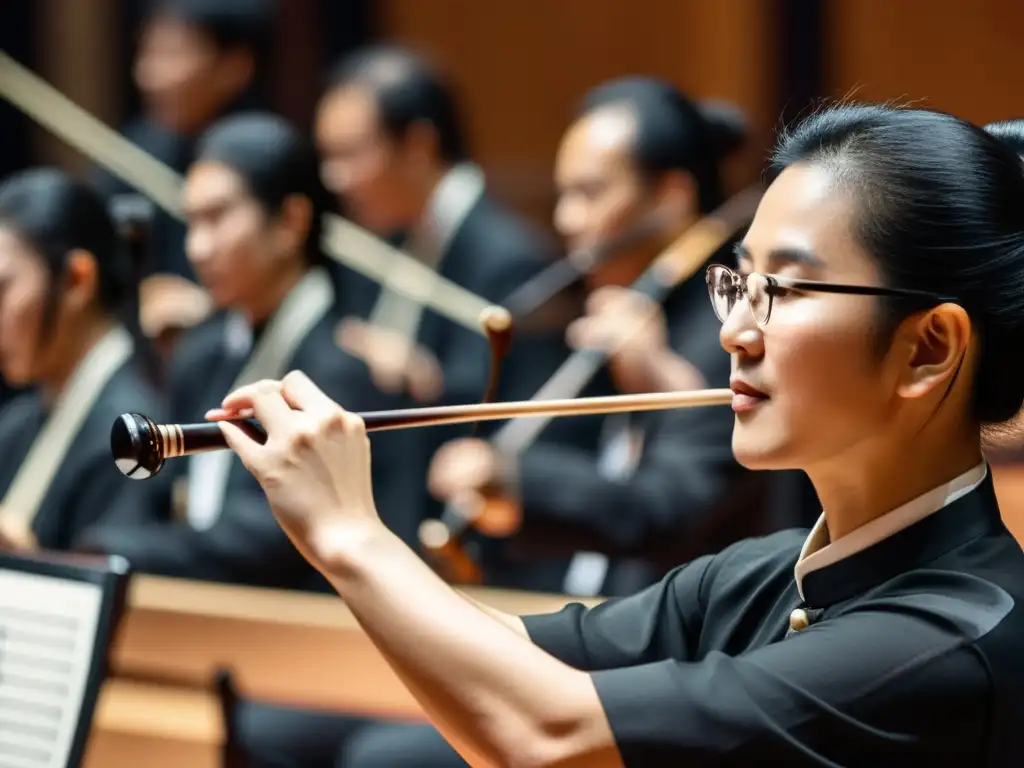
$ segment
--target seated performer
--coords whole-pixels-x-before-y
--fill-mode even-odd
[[[235,386],[300,368],[338,399],[372,409],[393,406],[371,383],[364,364],[338,349],[331,336],[337,319],[334,284],[324,266],[326,259],[320,249],[321,218],[331,202],[319,179],[317,158],[311,144],[284,121],[266,113],[243,113],[216,124],[204,137],[185,183],[183,204],[188,220],[187,252],[198,276],[221,310],[182,338],[170,366],[169,389],[174,419],[196,420]],[[152,482],[134,484],[136,490],[83,537],[82,547],[123,555],[141,572],[290,588],[324,585],[296,553],[274,521],[257,484],[238,461],[226,454],[202,454],[166,467]],[[403,513],[413,502],[405,497],[392,505],[383,499],[410,491],[388,478],[402,466],[398,457],[377,462],[374,472],[383,506]],[[384,455],[402,446],[403,436],[393,433],[373,438]],[[394,530],[412,542],[418,520],[394,519]]]
[[[131,73],[140,98],[141,111],[124,126],[124,136],[182,175],[196,158],[196,143],[205,130],[230,114],[261,108],[263,102],[257,86],[259,63],[272,37],[275,5],[267,0],[147,0],[141,6],[142,15]],[[185,253],[185,226],[160,208],[154,214],[152,243],[143,274],[177,275],[193,281],[196,277]],[[93,171],[99,188],[109,197],[132,192],[132,188],[106,171]]]
[[[24,389],[0,410],[0,546],[66,550],[78,534],[102,514],[125,490],[124,479],[110,460],[109,427],[125,407],[167,414],[155,387],[158,376],[156,354],[138,331],[138,282],[132,253],[120,236],[103,199],[90,188],[55,169],[34,169],[9,177],[0,187],[0,371],[5,382]]]
[[[316,133],[326,182],[350,218],[377,234],[399,242],[430,269],[491,302],[499,302],[547,264],[552,247],[532,226],[496,199],[481,170],[469,157],[454,89],[441,74],[413,52],[395,46],[375,46],[350,53],[333,70],[316,112]],[[353,312],[337,335],[342,346],[366,360],[379,386],[430,403],[464,403],[478,400],[487,383],[488,348],[484,338],[428,310],[409,305],[409,300],[355,275],[345,279],[346,307]],[[520,327],[515,336],[501,384],[500,400],[528,398],[557,363],[560,349],[541,341],[530,344],[532,334]],[[422,437],[432,445],[435,437],[452,431],[444,428]]]
[[[522,515],[522,526],[504,550],[484,545],[486,584],[589,596],[629,594],[655,581],[680,560],[713,551],[744,536],[734,512],[739,509],[757,519],[757,497],[750,494],[752,476],[737,465],[730,450],[731,416],[727,411],[678,411],[569,418],[548,424],[534,444],[506,453],[483,439],[460,439],[442,446],[431,462],[430,490],[443,501],[455,503],[497,487]],[[720,164],[742,139],[742,127],[710,118],[670,84],[651,78],[630,78],[606,82],[590,92],[558,149],[555,172],[559,195],[553,220],[571,252],[594,247],[643,230],[646,223],[658,216],[671,221],[617,250],[584,280],[588,315],[569,326],[567,340],[571,346],[611,351],[611,358],[580,394],[590,396],[728,386],[730,362],[715,338],[718,321],[707,302],[704,269],[698,269],[674,289],[662,306],[630,288],[665,249],[697,220],[723,204]],[[707,253],[707,263],[729,257],[731,245],[717,254]]]
[[[574,604],[555,614],[517,617],[477,605],[447,586],[381,523],[375,507],[364,424],[299,373],[238,389],[209,418],[221,419],[251,409],[269,432],[262,446],[228,423],[220,424],[226,439],[263,486],[279,523],[332,585],[432,720],[472,764],[511,766],[907,766],[1007,766],[1019,763],[1024,725],[1024,606],[1024,553],[1003,524],[981,445],[982,430],[1014,417],[1024,401],[1024,380],[1005,353],[1024,343],[1024,174],[1014,152],[981,129],[944,113],[879,106],[843,106],[821,111],[784,136],[774,158],[772,182],[739,248],[735,270],[720,264],[708,270],[709,289],[733,368],[734,454],[748,468],[806,470],[825,509],[811,532],[796,529],[745,541],[680,567],[641,593],[588,609]]]

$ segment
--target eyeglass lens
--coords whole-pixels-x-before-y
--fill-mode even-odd
[[[767,320],[770,310],[770,297],[767,289],[768,285],[767,279],[762,275],[753,273],[743,278],[728,268],[720,265],[716,265],[709,270],[708,279],[709,292],[715,313],[721,322],[725,322],[732,310],[743,294],[747,296],[751,312],[758,323],[763,323]]]

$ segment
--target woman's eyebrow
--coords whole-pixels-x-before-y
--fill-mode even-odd
[[[767,256],[767,272],[774,272],[787,265],[797,264],[814,268],[821,268],[825,266],[825,262],[812,251],[796,247],[781,247],[770,250]],[[737,243],[733,249],[737,261],[746,260],[754,260],[750,250],[742,243]]]

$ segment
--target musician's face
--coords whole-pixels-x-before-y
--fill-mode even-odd
[[[274,284],[289,261],[298,257],[280,248],[281,239],[276,229],[278,224],[269,218],[261,205],[250,195],[242,178],[228,166],[212,162],[199,162],[190,167],[183,192],[183,203],[188,225],[186,240],[187,255],[199,278],[219,306],[245,310],[261,304],[266,295],[274,293]]]
[[[0,225],[0,372],[8,383],[17,386],[45,383],[65,375],[82,347],[76,342],[95,327],[92,321],[102,315],[96,309],[96,261],[92,255],[80,250],[69,251],[61,274],[55,278],[41,255],[11,228]],[[52,290],[57,291],[57,299],[44,337],[44,316]]]
[[[252,63],[250,54],[239,51],[220,51],[211,39],[195,26],[167,16],[158,16],[149,22],[143,31],[134,67],[134,77],[148,112],[160,123],[176,131],[187,133],[199,131],[215,116],[225,103],[246,87],[252,76]]]
[[[554,216],[555,225],[570,249],[588,247],[621,233],[648,210],[651,202],[646,186],[635,169],[629,152],[635,133],[635,123],[628,113],[616,110],[596,112],[577,121],[567,133],[557,154],[555,176],[558,198]]]
[[[35,383],[38,364],[39,337],[48,290],[49,280],[45,264],[15,233],[6,227],[0,227],[0,366],[4,379],[13,385],[19,386]]]
[[[774,299],[769,322],[762,327],[755,323],[746,300],[737,303],[721,330],[722,346],[731,353],[733,377],[766,394],[751,410],[736,413],[732,445],[737,459],[747,467],[762,469],[800,468],[810,473],[816,465],[834,465],[871,451],[884,434],[890,433],[897,398],[895,392],[897,373],[889,354],[881,362],[876,342],[878,301],[875,297],[809,292],[792,292]],[[854,285],[885,285],[872,259],[855,240],[851,225],[852,204],[846,191],[835,188],[833,177],[819,166],[793,166],[784,171],[765,194],[743,244],[750,258],[741,258],[737,267],[742,275],[751,272]]]
[[[318,147],[323,160],[322,174],[325,185],[338,197],[346,214],[362,226],[380,234],[390,234],[405,228],[413,222],[417,214],[415,204],[410,191],[410,175],[404,149],[381,130],[377,108],[371,95],[354,85],[334,89],[325,96],[318,108],[315,130]]]

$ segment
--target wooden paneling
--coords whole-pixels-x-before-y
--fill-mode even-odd
[[[110,125],[117,125],[120,119],[118,67],[125,65],[117,57],[120,16],[117,12],[118,0],[40,0],[35,10],[39,14],[37,47],[39,63],[39,74],[77,104]],[[90,166],[90,161],[43,129],[33,126],[35,136],[36,162],[59,165],[71,171],[80,171]]]
[[[952,112],[970,120],[982,123],[1001,118],[1024,115],[1024,81],[1020,78],[1021,36],[1024,29],[1024,3],[1019,0],[905,0],[830,0],[827,6],[827,73],[831,96],[853,95],[857,99],[907,101]]]
[[[436,59],[451,75],[460,92],[474,154],[488,172],[500,195],[545,223],[550,214],[553,158],[560,138],[578,101],[588,89],[604,80],[623,75],[648,74],[668,78],[694,97],[731,99],[747,112],[755,134],[749,150],[729,165],[731,187],[751,181],[759,173],[779,110],[777,97],[772,4],[758,0],[688,0],[682,3],[653,0],[521,0],[517,2],[482,2],[478,0],[378,0],[379,30],[390,40],[412,46]]]

